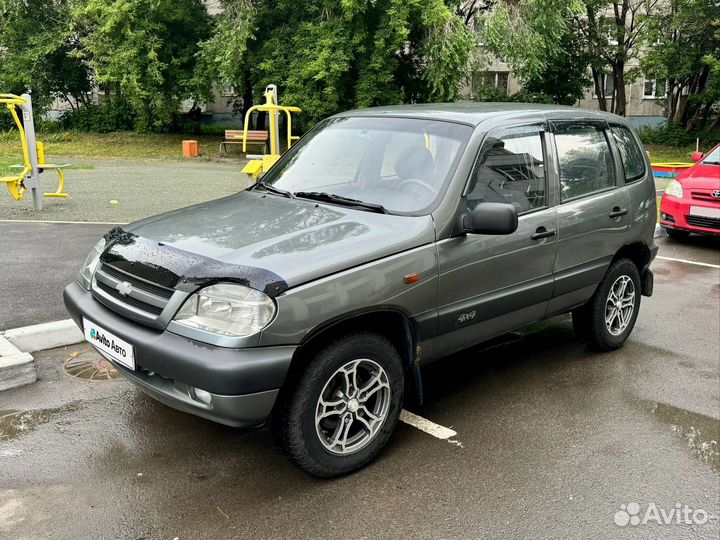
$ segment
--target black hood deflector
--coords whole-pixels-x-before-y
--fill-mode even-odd
[[[121,270],[153,283],[183,291],[192,292],[203,286],[220,281],[237,283],[261,291],[270,297],[275,297],[288,289],[287,283],[275,273],[262,268],[225,263],[200,255],[189,252],[141,237],[117,227],[108,232],[104,237],[107,243],[100,260]]]

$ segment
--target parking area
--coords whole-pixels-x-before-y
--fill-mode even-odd
[[[312,479],[288,463],[273,444],[270,430],[241,431],[211,423],[158,404],[121,380],[97,381],[70,377],[63,365],[85,361],[103,370],[96,354],[85,344],[36,354],[39,381],[33,385],[0,393],[0,537],[204,538],[221,537],[382,537],[387,538],[482,537],[717,538],[720,531],[720,297],[720,243],[700,238],[681,244],[659,237],[660,256],[653,265],[656,281],[654,297],[644,298],[637,326],[623,349],[607,354],[592,353],[573,337],[569,317],[558,317],[424,368],[426,404],[412,412],[458,433],[449,442],[403,423],[377,461],[351,476],[331,481]],[[636,502],[642,514],[652,504],[665,513],[684,505],[707,513],[707,523],[623,523]],[[102,227],[87,226],[82,235],[71,229],[53,229],[58,239],[70,234],[84,245],[67,249],[76,260],[58,280],[67,281]]]

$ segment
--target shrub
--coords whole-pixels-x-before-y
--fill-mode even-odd
[[[133,130],[135,126],[136,116],[132,108],[124,102],[108,99],[101,105],[93,105],[75,110],[64,112],[59,121],[60,127],[64,130],[72,130],[102,133]]]
[[[720,141],[720,133],[716,132],[711,134],[704,132],[694,132],[686,133],[684,129],[678,124],[670,124],[672,125],[653,128],[646,126],[641,127],[639,131],[642,142],[646,144],[653,144],[677,147],[690,146],[695,144],[697,138],[700,138],[702,144],[706,146],[715,144]]]

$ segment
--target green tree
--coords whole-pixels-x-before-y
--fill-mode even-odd
[[[303,117],[312,122],[343,109],[415,101],[446,101],[455,99],[465,75],[466,62],[473,45],[472,37],[462,19],[441,0],[248,0],[222,0],[223,11],[216,16],[216,32],[202,46],[201,65],[196,78],[196,88],[209,97],[211,80],[236,88],[248,106],[253,98],[257,99],[266,84],[276,83],[285,102],[303,107]]]
[[[74,55],[77,49],[78,38],[68,23],[74,2],[70,0],[0,0],[0,93],[32,93],[34,107],[40,113],[44,112],[56,96],[62,97],[74,108],[88,103],[92,86],[90,70],[85,63]]]
[[[590,58],[578,33],[568,30],[560,40],[560,49],[549,58],[544,69],[538,74],[530,77],[523,83],[523,90],[528,93],[548,96],[553,103],[567,105],[573,105],[584,96],[585,90],[591,83],[588,73]]]
[[[502,58],[513,68],[514,74],[522,79],[538,78],[547,69],[550,58],[559,58],[562,53],[562,39],[567,34],[569,15],[578,9],[577,0],[471,0],[464,3],[461,11],[467,23],[473,25],[479,35],[479,45],[484,49]]]
[[[720,3],[704,0],[670,0],[658,8],[655,16],[648,21],[648,31],[645,37],[646,54],[641,59],[641,66],[646,75],[667,82],[667,93],[665,105],[668,126],[676,122],[688,132],[709,124],[711,115],[715,115],[710,128],[716,127],[720,121],[720,111],[717,106],[720,101]]]
[[[109,92],[130,104],[138,118],[136,128],[142,131],[167,129],[174,124],[181,101],[192,96],[194,88],[193,79],[199,42],[209,37],[210,21],[202,0],[86,0],[74,8],[73,21],[79,33],[82,58],[94,69],[97,83]]]

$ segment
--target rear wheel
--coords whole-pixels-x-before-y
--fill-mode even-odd
[[[312,475],[328,478],[349,473],[363,466],[376,456],[389,439],[397,423],[403,400],[404,378],[401,359],[393,344],[382,335],[371,333],[358,333],[343,337],[329,344],[311,360],[297,382],[293,392],[285,400],[277,428],[281,446],[292,462]]]
[[[611,265],[590,301],[584,306],[573,312],[573,325],[577,336],[587,342],[594,349],[605,351],[619,348],[625,341],[633,329],[639,312],[641,293],[640,276],[636,265],[630,259],[619,259]]]
[[[670,238],[677,241],[684,241],[689,237],[690,233],[687,231],[676,229],[665,228],[665,230]]]

